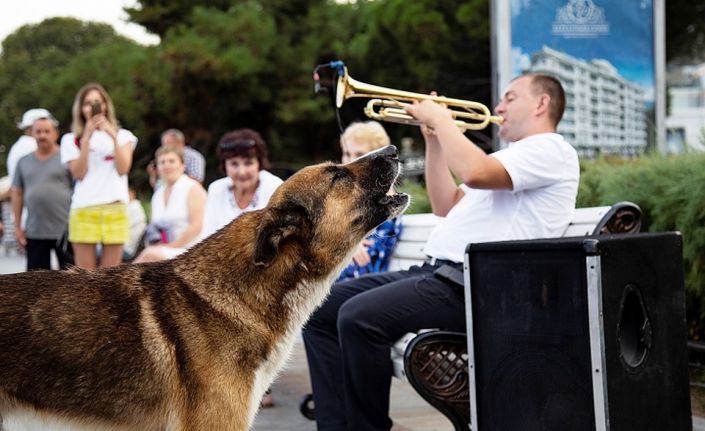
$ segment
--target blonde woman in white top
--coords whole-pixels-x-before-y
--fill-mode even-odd
[[[167,242],[149,246],[135,259],[134,263],[162,260],[172,258],[182,253],[197,241],[203,225],[203,220],[206,197],[206,192],[199,182],[186,175],[183,152],[179,149],[168,147],[160,147],[156,152],[157,169],[159,176],[165,182],[155,192],[151,201],[151,223],[166,228],[168,235]]]
[[[72,197],[69,221],[69,239],[72,243],[76,265],[81,268],[92,269],[96,267],[96,244],[102,243],[100,263],[101,268],[121,264],[123,245],[129,238],[129,225],[126,208],[128,201],[128,182],[127,175],[131,167],[133,154],[138,140],[132,132],[119,127],[113,104],[106,90],[98,83],[88,83],[79,90],[73,103],[71,132],[64,135],[61,141],[61,162],[67,164],[76,183]]]

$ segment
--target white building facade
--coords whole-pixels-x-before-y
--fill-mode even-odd
[[[530,71],[544,73],[557,77],[563,85],[566,95],[566,110],[557,130],[578,150],[582,157],[594,158],[601,154],[614,154],[626,157],[635,157],[645,152],[648,142],[648,131],[644,92],[641,87],[619,75],[617,69],[605,60],[595,59],[588,62],[544,46],[541,51],[532,53]]]

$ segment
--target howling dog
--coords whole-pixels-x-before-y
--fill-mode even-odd
[[[390,193],[400,168],[396,147],[388,146],[346,165],[326,163],[302,169],[279,187],[265,209],[245,214],[174,260],[93,270],[45,271],[0,276],[0,413],[4,430],[27,429],[117,430],[247,430],[251,425],[263,394],[285,362],[301,327],[327,294],[334,279],[351,258],[359,242],[380,223],[401,213],[408,204],[408,195]]]

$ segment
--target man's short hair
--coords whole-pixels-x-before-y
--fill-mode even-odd
[[[186,141],[185,136],[183,132],[177,129],[173,128],[164,131],[161,135],[161,140],[162,140],[167,136],[172,136],[178,140],[185,145]]]
[[[59,126],[59,122],[50,114],[46,115],[48,116],[42,116],[36,119],[31,127],[33,127],[35,123],[41,120],[46,120],[50,122],[54,128],[54,129],[58,130]]]
[[[561,120],[564,113],[566,102],[565,92],[559,80],[555,77],[550,75],[539,73],[530,73],[522,76],[529,76],[531,79],[531,87],[534,93],[547,94],[551,99],[548,112],[549,118],[554,121],[554,126],[557,126]]]

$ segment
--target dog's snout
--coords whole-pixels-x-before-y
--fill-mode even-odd
[[[397,148],[393,145],[389,145],[380,150],[379,155],[385,157],[391,158],[394,159],[398,158],[398,152]]]

